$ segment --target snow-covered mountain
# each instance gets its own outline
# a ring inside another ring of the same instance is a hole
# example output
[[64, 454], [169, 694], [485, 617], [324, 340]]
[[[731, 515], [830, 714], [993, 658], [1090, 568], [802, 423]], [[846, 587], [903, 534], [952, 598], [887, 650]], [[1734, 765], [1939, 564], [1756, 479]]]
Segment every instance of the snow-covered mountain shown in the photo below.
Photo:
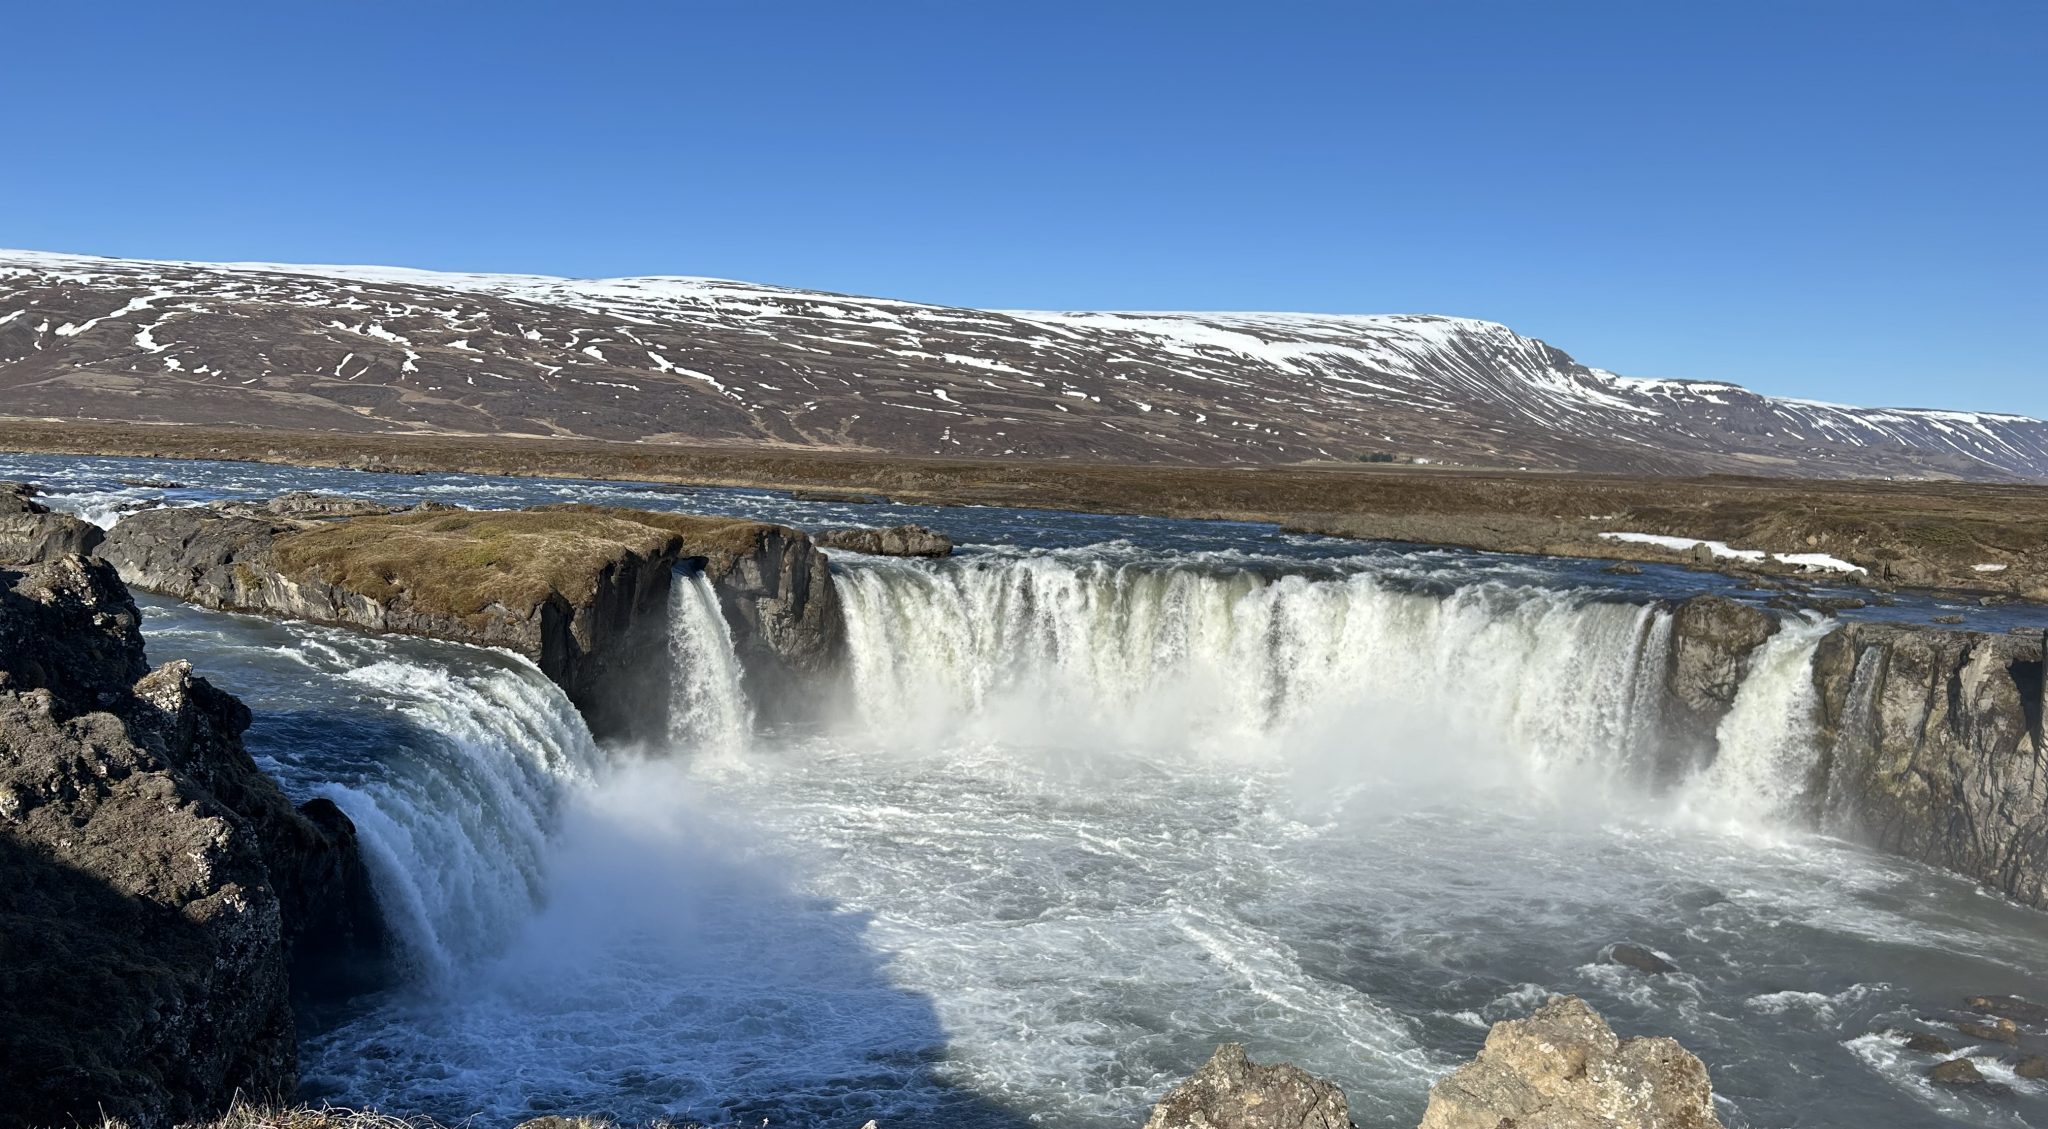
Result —
[[2022, 416], [1915, 409], [1866, 409], [1762, 396], [1730, 384], [1626, 378], [1581, 365], [1562, 351], [1491, 322], [1422, 315], [1331, 316], [1260, 313], [1051, 313], [963, 309], [702, 278], [570, 279], [353, 267], [160, 262], [0, 250], [0, 416], [243, 425], [265, 428], [519, 434], [671, 442], [801, 445], [895, 453], [1139, 461], [1279, 463], [1385, 455], [1452, 465], [1656, 472], [2048, 479], [2048, 424]]

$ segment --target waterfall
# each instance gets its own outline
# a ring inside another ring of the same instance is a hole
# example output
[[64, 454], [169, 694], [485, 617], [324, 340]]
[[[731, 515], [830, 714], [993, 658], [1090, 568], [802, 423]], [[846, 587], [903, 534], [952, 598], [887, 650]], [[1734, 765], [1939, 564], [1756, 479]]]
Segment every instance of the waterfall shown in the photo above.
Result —
[[741, 670], [730, 631], [712, 583], [700, 572], [679, 570], [673, 580], [670, 604], [669, 651], [674, 674], [669, 709], [669, 737], [675, 745], [717, 753], [737, 753], [744, 749], [753, 721], [752, 707], [742, 687]]
[[1685, 785], [1686, 803], [1697, 810], [1737, 819], [1776, 822], [1800, 820], [1810, 805], [1818, 759], [1813, 727], [1818, 694], [1813, 683], [1812, 662], [1820, 641], [1834, 626], [1825, 620], [1793, 620], [1757, 649], [1730, 710], [1717, 727], [1718, 756]]
[[973, 558], [935, 565], [906, 562], [866, 563], [839, 576], [846, 612], [855, 713], [863, 731], [901, 738], [977, 732], [1014, 741], [1067, 729], [1141, 745], [1209, 752], [1254, 748], [1282, 754], [1304, 744], [1356, 747], [1356, 736], [1401, 737], [1448, 757], [1507, 752], [1538, 778], [1582, 771], [1625, 778], [1655, 727], [1671, 619], [1660, 609], [1541, 589], [1480, 583], [1444, 595], [1407, 590], [1375, 574], [1268, 578], [1253, 572], [1023, 555]]
[[[413, 974], [431, 984], [502, 945], [529, 916], [540, 898], [552, 815], [571, 783], [589, 779], [600, 761], [598, 751], [573, 704], [531, 664], [504, 655], [470, 664], [390, 658], [335, 671], [367, 704], [384, 706], [386, 720], [359, 719], [357, 727], [376, 726], [377, 757], [348, 772], [325, 765], [329, 780], [316, 789], [339, 805], [355, 823], [382, 909]], [[337, 652], [334, 658], [348, 664], [355, 656]]]

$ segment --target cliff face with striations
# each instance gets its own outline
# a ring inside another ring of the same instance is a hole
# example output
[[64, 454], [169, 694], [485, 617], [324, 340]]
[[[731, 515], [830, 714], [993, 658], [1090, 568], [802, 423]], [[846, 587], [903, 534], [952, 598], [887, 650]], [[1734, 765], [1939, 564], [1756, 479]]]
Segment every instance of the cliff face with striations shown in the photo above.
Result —
[[1814, 664], [1825, 772], [1822, 819], [1829, 829], [1960, 872], [2024, 903], [2048, 907], [2048, 744], [2043, 734], [2044, 642], [2040, 634], [2001, 636], [1850, 622], [1824, 640]]
[[324, 800], [296, 809], [242, 748], [249, 711], [178, 661], [148, 671], [135, 606], [109, 566], [77, 556], [0, 571], [0, 1094], [0, 1127], [95, 1123], [105, 1116], [149, 1127], [217, 1113], [238, 1094], [254, 1100], [288, 1095], [295, 1082], [296, 1058], [291, 1002], [293, 957], [324, 966], [374, 947], [381, 934], [349, 820]]
[[417, 510], [331, 518], [321, 511], [232, 505], [147, 511], [121, 521], [100, 550], [135, 587], [213, 607], [505, 648], [529, 657], [568, 693], [598, 736], [654, 740], [666, 733], [669, 684], [668, 603], [676, 568], [701, 568], [716, 585], [751, 682], [764, 700], [789, 692], [796, 678], [829, 669], [843, 647], [843, 629], [825, 558], [801, 532], [759, 522], [579, 506], [513, 511]]

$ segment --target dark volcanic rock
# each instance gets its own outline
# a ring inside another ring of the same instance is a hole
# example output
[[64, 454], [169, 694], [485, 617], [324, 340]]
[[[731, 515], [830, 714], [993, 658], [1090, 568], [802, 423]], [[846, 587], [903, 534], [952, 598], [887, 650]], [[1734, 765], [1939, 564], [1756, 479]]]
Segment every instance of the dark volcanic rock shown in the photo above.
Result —
[[0, 565], [30, 564], [65, 556], [90, 554], [105, 536], [99, 528], [74, 516], [54, 512], [34, 499], [36, 488], [22, 483], [0, 482]]
[[1953, 1054], [1953, 1046], [1946, 1040], [1931, 1033], [1900, 1030], [1894, 1032], [1905, 1039], [1905, 1049], [1919, 1053], [1941, 1055]]
[[1609, 948], [1604, 955], [1607, 962], [1627, 967], [1649, 974], [1664, 974], [1678, 971], [1678, 966], [1646, 947], [1629, 943], [1617, 943]]
[[294, 942], [317, 934], [325, 946], [378, 933], [350, 824], [337, 810], [302, 815], [256, 766], [241, 745], [247, 709], [176, 662], [146, 674], [135, 606], [106, 563], [67, 558], [0, 572], [0, 981], [0, 1127], [97, 1123], [103, 1116], [153, 1126], [217, 1113], [237, 1095], [257, 1101], [289, 1097], [296, 1075], [288, 970]]
[[951, 555], [954, 549], [954, 542], [945, 535], [919, 525], [901, 525], [887, 528], [852, 528], [830, 529], [813, 535], [813, 540], [826, 549], [837, 549], [866, 554], [905, 557], [941, 557]]
[[1814, 666], [1826, 780], [1823, 820], [1829, 830], [1960, 872], [2024, 903], [2048, 906], [2048, 764], [2042, 741], [2043, 645], [2041, 636], [1994, 635], [1870, 622], [1850, 622], [1821, 641]]
[[1163, 1097], [1145, 1123], [1145, 1129], [1353, 1129], [1347, 1101], [1341, 1089], [1288, 1064], [1257, 1065], [1249, 1061], [1241, 1044], [1220, 1045], [1206, 1064]]
[[2030, 1025], [2048, 1025], [2048, 1006], [2012, 996], [1975, 996], [1967, 998], [1966, 1005], [1972, 1010], [2012, 1020], [2018, 1023]]
[[1779, 621], [1766, 611], [1719, 596], [1698, 596], [1680, 603], [1673, 614], [1664, 719], [1666, 751], [1659, 775], [1666, 781], [1676, 780], [1710, 761], [1715, 751], [1715, 730], [1732, 705], [1756, 649], [1780, 630]]
[[2020, 1033], [2016, 1024], [2010, 1019], [1997, 1018], [1987, 1022], [1979, 1022], [1966, 1020], [1960, 1021], [1955, 1024], [1957, 1030], [1970, 1038], [1982, 1041], [2000, 1042], [2017, 1045]]
[[1980, 1085], [1985, 1081], [1977, 1066], [1968, 1058], [1957, 1058], [1937, 1064], [1929, 1070], [1929, 1078], [1938, 1085], [1959, 1087]]
[[1502, 1129], [1509, 1126], [1606, 1129], [1719, 1129], [1706, 1067], [1673, 1039], [1659, 1037], [1620, 1039], [1588, 1005], [1574, 997], [1554, 996], [1528, 1019], [1495, 1023], [1478, 1057], [1433, 1085], [1420, 1129]]
[[765, 527], [752, 551], [723, 561], [710, 557], [705, 570], [716, 585], [757, 705], [771, 715], [798, 712], [817, 694], [818, 676], [831, 671], [846, 648], [844, 616], [825, 555], [804, 533], [781, 526]]

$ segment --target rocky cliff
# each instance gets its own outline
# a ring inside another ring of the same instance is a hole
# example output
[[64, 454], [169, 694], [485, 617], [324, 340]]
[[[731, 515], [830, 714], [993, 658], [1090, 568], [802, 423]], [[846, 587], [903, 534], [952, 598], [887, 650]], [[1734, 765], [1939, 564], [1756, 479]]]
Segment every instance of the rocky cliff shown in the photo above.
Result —
[[177, 661], [148, 671], [135, 606], [109, 565], [77, 556], [0, 570], [0, 1095], [0, 1126], [47, 1126], [119, 1119], [149, 1127], [216, 1113], [238, 1095], [255, 1100], [289, 1095], [296, 1073], [291, 969], [294, 956], [322, 965], [375, 944], [379, 928], [348, 818], [321, 800], [296, 810], [241, 746], [248, 710]]
[[1814, 665], [1824, 772], [1821, 818], [1828, 829], [1960, 872], [2022, 902], [2048, 908], [2048, 744], [2043, 733], [2044, 641], [2040, 633], [2000, 636], [1872, 623], [1847, 623], [1823, 641]]
[[91, 553], [104, 537], [97, 527], [70, 515], [56, 513], [34, 500], [35, 489], [25, 484], [0, 482], [0, 564], [31, 564], [61, 556]]
[[786, 699], [798, 678], [830, 669], [843, 647], [843, 628], [825, 557], [802, 532], [743, 520], [577, 506], [511, 511], [410, 510], [399, 513], [347, 514], [281, 499], [261, 508], [240, 504], [149, 511], [130, 516], [111, 531], [100, 551], [136, 587], [209, 606], [506, 648], [529, 657], [570, 696], [600, 737], [653, 740], [666, 734], [669, 685], [668, 602], [676, 569], [702, 569], [716, 586], [758, 702]]

